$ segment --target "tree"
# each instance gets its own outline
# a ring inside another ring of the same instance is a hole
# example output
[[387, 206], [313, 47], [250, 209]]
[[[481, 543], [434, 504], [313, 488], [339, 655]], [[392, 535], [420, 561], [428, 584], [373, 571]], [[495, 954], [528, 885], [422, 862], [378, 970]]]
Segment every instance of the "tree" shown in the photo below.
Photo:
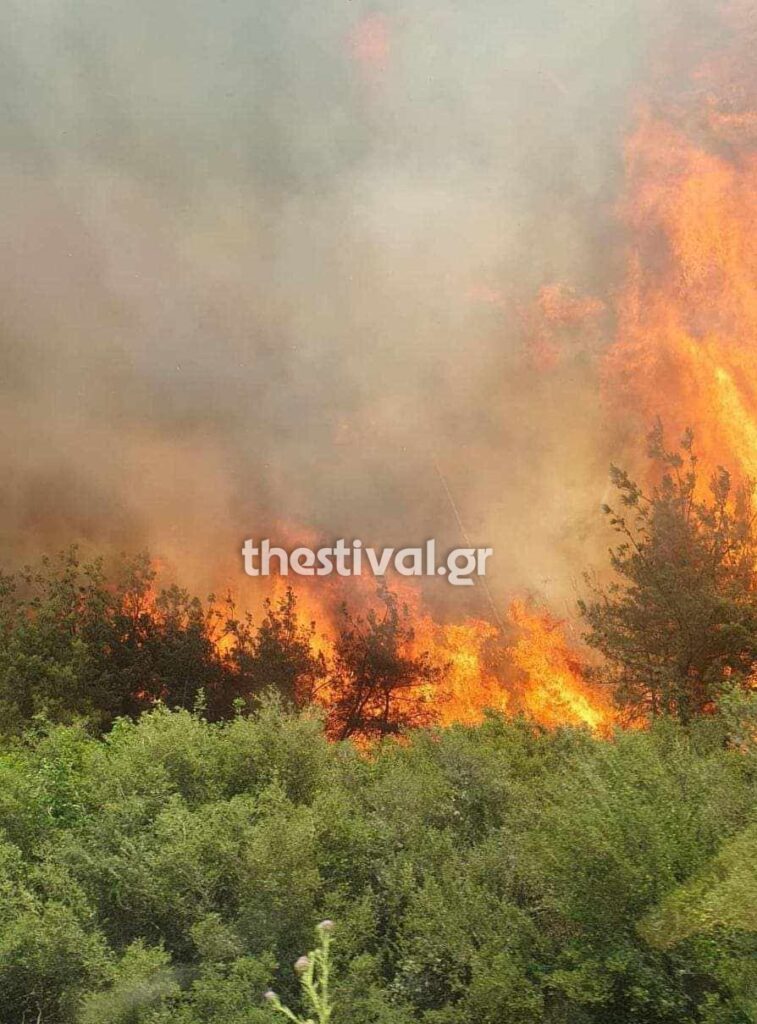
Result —
[[403, 728], [429, 725], [434, 719], [433, 706], [438, 700], [438, 686], [444, 669], [433, 664], [428, 653], [415, 654], [412, 648], [415, 637], [407, 608], [399, 606], [396, 596], [385, 587], [378, 589], [382, 610], [370, 609], [365, 616], [354, 616], [343, 606], [343, 623], [335, 644], [333, 669], [329, 681], [329, 731], [335, 738], [344, 739], [356, 735], [371, 739], [398, 734]]
[[108, 577], [102, 558], [83, 562], [75, 546], [53, 559], [43, 558], [38, 565], [10, 575], [0, 573], [0, 730], [16, 733], [38, 713], [56, 721], [69, 721], [80, 716], [88, 717], [97, 728], [107, 728], [118, 715], [135, 715], [159, 699], [172, 707], [193, 707], [202, 690], [220, 704], [228, 670], [219, 655], [214, 638], [220, 614], [211, 601], [207, 606], [177, 586], [155, 590], [156, 573], [146, 554], [122, 559]]
[[124, 563], [112, 591], [112, 604], [103, 618], [95, 620], [95, 629], [91, 641], [93, 671], [100, 687], [103, 679], [113, 679], [119, 703], [114, 713], [135, 715], [159, 699], [169, 707], [192, 708], [202, 696], [220, 715], [231, 711], [229, 673], [220, 656], [216, 641], [222, 615], [212, 599], [205, 605], [183, 588], [174, 585], [155, 591], [155, 573], [145, 556]]
[[264, 603], [265, 614], [259, 626], [255, 627], [249, 614], [240, 620], [232, 614], [225, 629], [232, 642], [226, 662], [234, 668], [240, 697], [260, 693], [267, 689], [273, 689], [290, 705], [301, 707], [313, 701], [316, 691], [326, 676], [327, 669], [323, 653], [314, 650], [316, 632], [314, 623], [303, 624], [298, 617], [296, 595], [290, 586], [276, 603], [267, 598]]
[[618, 491], [623, 513], [606, 506], [603, 510], [622, 541], [609, 554], [616, 580], [604, 587], [587, 577], [592, 599], [578, 603], [588, 626], [586, 641], [604, 656], [604, 664], [595, 674], [613, 687], [616, 701], [630, 719], [667, 714], [686, 722], [713, 709], [724, 688], [746, 681], [757, 656], [757, 609], [754, 520], [749, 486], [733, 487], [729, 474], [720, 467], [710, 481], [708, 496], [703, 497], [691, 430], [684, 435], [677, 452], [665, 447], [662, 425], [658, 422], [649, 437], [649, 455], [658, 481], [648, 494], [622, 470], [612, 466], [611, 479]]

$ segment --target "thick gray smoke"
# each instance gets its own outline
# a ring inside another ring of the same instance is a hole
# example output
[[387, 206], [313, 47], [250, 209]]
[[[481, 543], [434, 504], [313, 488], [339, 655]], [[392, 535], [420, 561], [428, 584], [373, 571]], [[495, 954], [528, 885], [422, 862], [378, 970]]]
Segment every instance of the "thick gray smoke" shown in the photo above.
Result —
[[434, 462], [445, 476], [472, 542], [494, 546], [494, 592], [531, 587], [562, 601], [593, 543], [608, 461], [593, 355], [612, 325], [606, 313], [547, 338], [547, 359], [539, 357], [538, 289], [558, 280], [581, 296], [606, 293], [620, 259], [614, 210], [636, 82], [644, 75], [654, 25], [639, 2], [456, 0], [223, 0], [17, 0], [6, 5], [2, 60], [2, 338], [0, 344], [4, 483], [0, 521], [6, 560], [80, 540], [100, 549], [148, 546], [183, 578], [205, 587], [242, 575], [236, 549], [244, 536], [354, 538], [385, 544], [460, 543], [458, 527]]

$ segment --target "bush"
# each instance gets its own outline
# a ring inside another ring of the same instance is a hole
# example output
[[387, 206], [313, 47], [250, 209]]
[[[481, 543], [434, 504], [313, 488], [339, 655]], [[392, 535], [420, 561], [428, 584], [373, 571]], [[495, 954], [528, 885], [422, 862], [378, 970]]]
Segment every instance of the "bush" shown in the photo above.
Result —
[[[136, 722], [120, 721], [106, 738], [94, 738], [76, 726], [39, 726], [0, 753], [4, 784], [0, 813], [0, 1023], [39, 1019], [62, 1024], [169, 1024], [271, 1024], [275, 1017], [260, 995], [271, 986], [299, 1017], [308, 1015], [292, 965], [308, 946], [312, 921], [329, 917], [339, 921], [339, 941], [334, 944], [333, 1024], [482, 1024], [687, 1024], [747, 1024], [755, 925], [742, 906], [754, 885], [753, 843], [754, 770], [749, 753], [724, 739], [738, 732], [735, 705], [697, 730], [662, 720], [655, 729], [599, 740], [580, 730], [543, 731], [531, 723], [490, 716], [481, 726], [412, 732], [402, 744], [384, 744], [369, 756], [347, 743], [327, 743], [318, 718], [286, 709], [275, 700], [227, 722], [209, 722], [198, 712], [157, 708]], [[708, 912], [704, 930], [685, 922], [693, 898]]]

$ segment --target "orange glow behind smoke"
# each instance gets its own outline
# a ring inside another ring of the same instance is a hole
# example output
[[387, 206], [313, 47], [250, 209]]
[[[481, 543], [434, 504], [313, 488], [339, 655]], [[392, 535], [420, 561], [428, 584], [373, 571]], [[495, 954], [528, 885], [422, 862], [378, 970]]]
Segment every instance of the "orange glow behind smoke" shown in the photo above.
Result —
[[352, 56], [367, 77], [372, 77], [383, 74], [387, 70], [390, 50], [390, 40], [389, 25], [386, 17], [379, 13], [374, 13], [364, 16], [356, 25], [349, 37], [349, 48]]
[[527, 349], [536, 368], [542, 370], [552, 370], [562, 359], [566, 345], [578, 343], [585, 347], [588, 342], [598, 339], [598, 321], [605, 308], [601, 301], [592, 297], [580, 297], [571, 289], [561, 284], [543, 285], [538, 295], [535, 307], [524, 316], [527, 335]]

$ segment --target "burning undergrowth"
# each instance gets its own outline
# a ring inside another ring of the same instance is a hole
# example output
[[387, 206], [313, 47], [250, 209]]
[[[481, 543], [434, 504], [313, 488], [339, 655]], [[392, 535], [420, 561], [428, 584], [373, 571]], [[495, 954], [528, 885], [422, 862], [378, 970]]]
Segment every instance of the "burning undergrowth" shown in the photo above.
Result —
[[[260, 623], [284, 597], [281, 580], [243, 591], [235, 554], [241, 529], [301, 543], [322, 536], [363, 536], [378, 544], [401, 533], [494, 545], [497, 563], [490, 593], [451, 597], [441, 586], [412, 589], [391, 580], [396, 597], [395, 647], [412, 668], [425, 714], [440, 723], [478, 721], [486, 707], [604, 730], [614, 720], [604, 693], [589, 683], [574, 617], [575, 574], [602, 556], [606, 537], [596, 524], [610, 458], [638, 466], [639, 438], [659, 414], [673, 435], [693, 426], [707, 474], [722, 463], [751, 477], [757, 473], [757, 208], [754, 10], [737, 1], [707, 13], [651, 5], [630, 37], [621, 12], [602, 14], [602, 48], [591, 43], [596, 9], [575, 8], [576, 61], [565, 59], [567, 25], [544, 38], [537, 22], [522, 27], [546, 65], [537, 69], [487, 2], [467, 12], [419, 1], [317, 19], [299, 4], [301, 22], [267, 19], [253, 45], [278, 54], [277, 70], [261, 58], [248, 88], [233, 40], [251, 29], [234, 4], [211, 34], [188, 27], [174, 67], [184, 91], [134, 65], [132, 20], [105, 25], [93, 6], [81, 22], [110, 41], [101, 49], [66, 25], [72, 64], [57, 64], [56, 121], [38, 91], [25, 89], [24, 47], [54, 44], [60, 25], [37, 24], [38, 13], [19, 14], [19, 59], [8, 72], [14, 136], [4, 193], [13, 258], [2, 277], [7, 338], [24, 344], [5, 346], [3, 553], [10, 562], [76, 540], [98, 550], [149, 547], [164, 561], [163, 577], [234, 595], [234, 621]], [[358, 633], [374, 614], [378, 635], [388, 606], [354, 582], [346, 589], [319, 583], [297, 591], [298, 639], [334, 673], [347, 605]], [[205, 96], [195, 82], [223, 66], [228, 119], [210, 117], [221, 93]], [[216, 655], [228, 665], [250, 639], [231, 636], [213, 611]], [[197, 614], [176, 597], [152, 617], [157, 625]], [[470, 62], [456, 43], [472, 37], [493, 39]], [[245, 135], [251, 118], [260, 150]]]

